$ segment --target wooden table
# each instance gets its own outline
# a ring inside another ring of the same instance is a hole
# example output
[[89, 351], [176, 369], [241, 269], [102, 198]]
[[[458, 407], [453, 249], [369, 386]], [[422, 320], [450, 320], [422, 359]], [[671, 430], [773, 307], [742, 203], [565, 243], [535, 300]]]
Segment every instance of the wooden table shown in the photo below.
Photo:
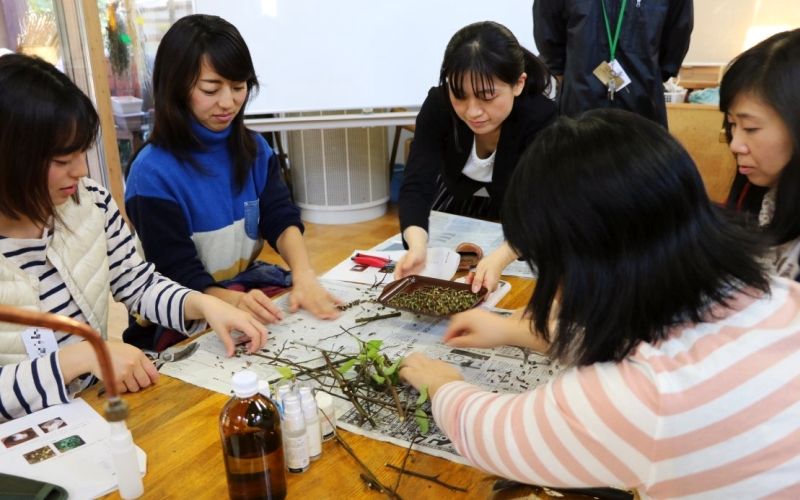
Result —
[[[130, 416], [127, 421], [136, 442], [148, 455], [148, 470], [144, 478], [145, 498], [167, 499], [172, 498], [227, 498], [227, 486], [218, 427], [219, 412], [229, 397], [162, 375], [156, 385], [143, 391], [123, 396], [130, 406]], [[362, 469], [335, 440], [323, 443], [323, 455], [303, 474], [287, 474], [289, 498], [382, 498], [386, 496], [369, 489], [360, 476]], [[307, 225], [306, 238], [315, 270], [321, 273], [348, 257], [354, 249], [369, 248], [398, 232], [397, 214], [392, 210], [385, 216], [369, 222], [349, 225]], [[467, 494], [452, 491], [424, 480], [404, 475], [397, 493], [404, 498], [422, 499], [461, 498], [489, 498], [495, 478], [473, 468], [414, 451], [410, 455], [406, 467], [411, 470], [440, 475], [442, 481], [468, 488]], [[397, 473], [385, 467], [386, 463], [400, 465], [407, 449], [340, 430], [340, 434], [360, 458], [384, 484], [393, 487], [397, 479]], [[501, 307], [518, 307], [527, 302], [533, 287], [531, 280], [508, 278], [513, 288], [500, 304]], [[97, 397], [96, 391], [92, 390], [83, 397], [101, 414], [103, 401]], [[270, 250], [262, 256], [274, 263], [277, 258]], [[107, 498], [120, 498], [116, 492]]]

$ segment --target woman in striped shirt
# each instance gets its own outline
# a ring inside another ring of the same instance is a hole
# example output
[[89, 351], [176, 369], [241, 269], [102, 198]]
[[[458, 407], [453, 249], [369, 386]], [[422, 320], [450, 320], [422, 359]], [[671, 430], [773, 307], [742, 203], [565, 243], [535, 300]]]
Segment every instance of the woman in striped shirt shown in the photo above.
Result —
[[417, 388], [428, 386], [435, 420], [463, 456], [482, 469], [523, 482], [560, 487], [610, 486], [638, 490], [643, 497], [656, 498], [800, 498], [800, 284], [783, 278], [768, 276], [757, 261], [761, 250], [752, 236], [726, 222], [710, 204], [695, 166], [685, 150], [658, 125], [628, 112], [598, 109], [577, 119], [562, 118], [542, 133], [522, 157], [504, 207], [503, 232], [515, 251], [539, 270], [538, 283], [526, 311], [527, 321], [497, 318], [485, 311], [471, 311], [454, 317], [443, 340], [450, 345], [488, 347], [507, 344], [538, 348], [571, 366], [546, 383], [524, 394], [497, 394], [465, 383], [457, 369], [416, 352], [404, 360], [400, 375]]
[[[235, 351], [231, 331], [244, 333], [252, 351], [260, 348], [266, 339], [266, 329], [250, 315], [215, 298], [186, 289], [165, 278], [138, 257], [132, 237], [112, 198], [101, 186], [88, 179], [85, 153], [96, 137], [99, 119], [90, 101], [64, 74], [40, 59], [14, 54], [0, 57], [0, 303], [64, 315], [87, 323], [106, 336], [109, 290], [118, 301], [151, 320], [190, 334], [204, 330], [207, 322], [223, 340], [230, 356]], [[74, 393], [86, 387], [101, 372], [89, 344], [69, 334], [0, 323], [0, 421], [9, 420], [51, 405], [68, 402]], [[158, 372], [140, 350], [125, 343], [108, 343], [116, 378], [113, 382], [123, 391], [136, 391], [157, 381]]]

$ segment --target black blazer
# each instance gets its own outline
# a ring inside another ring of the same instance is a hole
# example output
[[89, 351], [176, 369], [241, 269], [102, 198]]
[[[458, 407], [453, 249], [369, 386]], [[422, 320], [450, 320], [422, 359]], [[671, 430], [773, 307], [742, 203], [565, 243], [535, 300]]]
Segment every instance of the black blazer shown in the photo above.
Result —
[[[553, 74], [563, 76], [559, 100], [562, 115], [577, 116], [585, 110], [610, 107], [630, 110], [667, 127], [667, 120], [663, 81], [677, 75], [688, 49], [693, 28], [693, 0], [649, 0], [641, 2], [628, 1], [622, 24], [616, 57], [632, 81], [630, 85], [616, 93], [613, 102], [607, 99], [607, 87], [592, 74], [599, 63], [609, 59], [609, 45], [603, 19], [601, 2], [594, 0], [536, 0], [533, 4], [534, 39], [541, 59]], [[621, 0], [606, 1], [610, 23], [615, 23], [621, 6]]]
[[401, 231], [412, 225], [421, 227], [427, 231], [429, 215], [436, 191], [436, 176], [441, 173], [448, 190], [456, 199], [467, 199], [482, 187], [486, 187], [491, 199], [492, 211], [498, 213], [511, 175], [521, 154], [540, 130], [552, 122], [557, 116], [557, 104], [542, 95], [530, 95], [524, 92], [516, 98], [511, 112], [503, 123], [496, 151], [492, 183], [482, 183], [469, 178], [461, 173], [471, 151], [474, 135], [467, 125], [456, 116], [449, 99], [446, 87], [432, 87], [419, 112], [399, 198]]

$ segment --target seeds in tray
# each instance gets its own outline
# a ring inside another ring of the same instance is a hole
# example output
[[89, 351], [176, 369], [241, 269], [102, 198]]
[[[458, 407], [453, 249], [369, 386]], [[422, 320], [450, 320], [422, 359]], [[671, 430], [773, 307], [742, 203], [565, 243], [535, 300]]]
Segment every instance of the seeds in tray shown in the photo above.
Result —
[[437, 286], [422, 286], [406, 294], [397, 294], [388, 300], [387, 305], [426, 314], [445, 316], [464, 311], [472, 307], [480, 296], [467, 290], [458, 290]]

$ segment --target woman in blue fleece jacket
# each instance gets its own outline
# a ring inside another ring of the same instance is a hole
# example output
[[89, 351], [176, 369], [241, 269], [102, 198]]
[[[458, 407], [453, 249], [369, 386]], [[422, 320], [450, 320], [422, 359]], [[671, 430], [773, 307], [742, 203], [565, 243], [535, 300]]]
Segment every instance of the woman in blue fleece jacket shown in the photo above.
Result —
[[[338, 316], [337, 302], [319, 283], [311, 267], [302, 234], [303, 228], [297, 207], [292, 203], [286, 184], [282, 180], [276, 157], [264, 139], [244, 127], [244, 105], [258, 84], [249, 50], [235, 26], [217, 16], [191, 15], [178, 20], [163, 37], [158, 49], [153, 70], [153, 91], [155, 99], [155, 121], [151, 136], [132, 162], [126, 189], [126, 209], [137, 232], [147, 258], [163, 274], [188, 287], [213, 295], [252, 313], [266, 324], [279, 321], [284, 313], [258, 288], [268, 284], [292, 284], [291, 309], [305, 308], [321, 319]], [[262, 271], [277, 271], [254, 261], [262, 249], [264, 239], [279, 252], [292, 270], [291, 280], [284, 282], [282, 275], [264, 277]], [[153, 338], [132, 327], [125, 335], [125, 340], [149, 348]], [[248, 292], [234, 291], [223, 286], [230, 279], [255, 287]]]

